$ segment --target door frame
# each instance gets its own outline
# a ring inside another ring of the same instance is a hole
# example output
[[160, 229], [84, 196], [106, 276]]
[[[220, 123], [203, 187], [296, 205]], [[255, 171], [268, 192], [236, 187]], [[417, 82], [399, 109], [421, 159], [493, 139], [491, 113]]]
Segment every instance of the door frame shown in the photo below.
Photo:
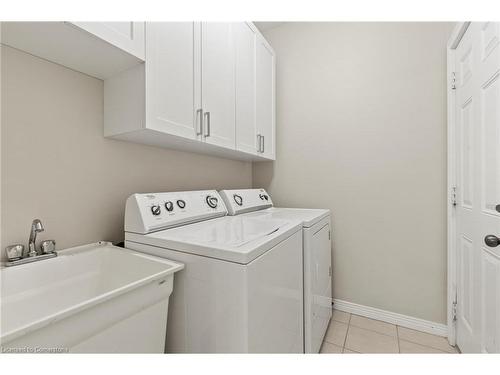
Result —
[[469, 26], [471, 22], [459, 22], [456, 25], [447, 43], [447, 317], [448, 339], [450, 345], [456, 345], [456, 324], [453, 318], [453, 306], [456, 301], [457, 287], [457, 274], [456, 270], [457, 262], [456, 223], [456, 209], [452, 202], [456, 202], [456, 195], [454, 189], [457, 186], [456, 135], [455, 102], [455, 91], [452, 87], [454, 83], [453, 72], [456, 72], [455, 61], [455, 57], [456, 49]]

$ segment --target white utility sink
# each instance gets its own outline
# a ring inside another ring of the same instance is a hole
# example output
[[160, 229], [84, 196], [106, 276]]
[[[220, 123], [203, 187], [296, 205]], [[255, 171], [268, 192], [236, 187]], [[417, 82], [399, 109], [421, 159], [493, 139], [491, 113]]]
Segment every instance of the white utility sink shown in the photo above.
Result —
[[1, 269], [1, 313], [0, 342], [3, 352], [27, 351], [33, 352], [163, 352], [165, 340], [168, 305], [168, 300], [173, 288], [173, 274], [183, 268], [181, 264], [117, 247], [105, 242], [58, 251], [58, 257], [27, 264]]

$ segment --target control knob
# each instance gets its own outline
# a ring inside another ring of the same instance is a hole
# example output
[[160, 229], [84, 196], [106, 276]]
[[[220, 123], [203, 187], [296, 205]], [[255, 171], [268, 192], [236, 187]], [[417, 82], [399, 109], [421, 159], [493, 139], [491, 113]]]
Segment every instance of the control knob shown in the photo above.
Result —
[[217, 198], [210, 195], [209, 194], [206, 198], [206, 202], [210, 208], [216, 208], [218, 203], [218, 199]]
[[184, 209], [186, 206], [186, 202], [184, 200], [180, 199], [178, 201], [177, 199], [177, 203], [176, 201], [178, 207], [182, 209]]
[[164, 205], [167, 211], [169, 212], [173, 211], [174, 207], [173, 202], [170, 201], [166, 201]]
[[160, 215], [161, 211], [161, 209], [159, 205], [154, 205], [152, 206], [151, 207], [151, 211], [154, 216], [156, 216]]
[[235, 194], [234, 193], [233, 198], [235, 202], [238, 206], [242, 206], [243, 202], [243, 200], [242, 196], [238, 195], [239, 194]]

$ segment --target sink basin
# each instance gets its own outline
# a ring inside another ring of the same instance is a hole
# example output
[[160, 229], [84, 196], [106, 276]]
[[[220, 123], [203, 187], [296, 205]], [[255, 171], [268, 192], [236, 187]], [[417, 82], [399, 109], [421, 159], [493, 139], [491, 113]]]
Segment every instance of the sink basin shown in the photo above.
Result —
[[[32, 348], [36, 347], [59, 348], [63, 351], [80, 352], [163, 352], [169, 296], [173, 288], [173, 274], [183, 268], [181, 264], [116, 247], [107, 242], [100, 243], [59, 251], [58, 257], [33, 263], [1, 269], [1, 322], [0, 343], [3, 348]], [[158, 332], [151, 333], [155, 328]]]

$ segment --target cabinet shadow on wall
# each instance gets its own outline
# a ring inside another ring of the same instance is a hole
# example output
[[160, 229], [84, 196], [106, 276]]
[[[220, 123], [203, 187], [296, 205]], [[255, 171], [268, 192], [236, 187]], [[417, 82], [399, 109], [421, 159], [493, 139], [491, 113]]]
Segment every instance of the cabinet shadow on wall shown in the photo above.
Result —
[[[274, 161], [268, 161], [266, 162], [260, 162], [254, 163], [253, 168], [253, 180], [255, 188], [264, 188], [268, 189], [273, 179], [274, 173]], [[256, 178], [256, 173], [258, 170], [258, 178]]]

